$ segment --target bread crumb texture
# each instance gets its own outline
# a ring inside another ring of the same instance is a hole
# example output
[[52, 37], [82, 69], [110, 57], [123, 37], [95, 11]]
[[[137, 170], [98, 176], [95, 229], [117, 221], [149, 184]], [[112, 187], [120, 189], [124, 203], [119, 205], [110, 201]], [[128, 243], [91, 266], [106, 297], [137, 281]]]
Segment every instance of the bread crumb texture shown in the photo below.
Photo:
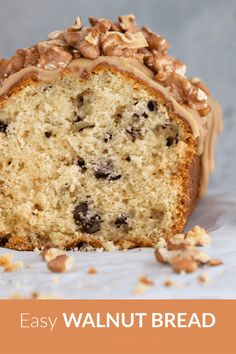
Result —
[[46, 244], [63, 249], [89, 246], [110, 250], [155, 245], [160, 237], [166, 238], [181, 231], [186, 221], [190, 200], [189, 194], [190, 182], [189, 171], [196, 152], [196, 142], [188, 126], [168, 108], [163, 99], [143, 85], [121, 73], [107, 69], [94, 72], [82, 81], [68, 74], [51, 84], [41, 82], [27, 83], [0, 104], [0, 240], [2, 246], [23, 250], [32, 250], [36, 247], [41, 248]]

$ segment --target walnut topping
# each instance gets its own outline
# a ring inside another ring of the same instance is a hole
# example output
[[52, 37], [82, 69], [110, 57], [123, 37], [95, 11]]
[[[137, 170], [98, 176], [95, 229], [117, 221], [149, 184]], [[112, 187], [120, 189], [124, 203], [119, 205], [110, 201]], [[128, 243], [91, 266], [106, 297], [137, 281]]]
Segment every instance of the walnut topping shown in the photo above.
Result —
[[[90, 43], [85, 39], [83, 41], [77, 44], [77, 48], [80, 54], [84, 57], [90, 59], [94, 59], [98, 58], [100, 54], [100, 50], [98, 46], [99, 45], [94, 45]], [[92, 41], [91, 37], [92, 35], [89, 37], [90, 41]], [[96, 39], [94, 38], [93, 40], [95, 41]]]
[[201, 89], [207, 96], [210, 95], [210, 91], [209, 90], [201, 79], [197, 77], [194, 77], [190, 79], [190, 81], [192, 84], [193, 85], [196, 87]]
[[48, 269], [53, 272], [59, 273], [66, 272], [72, 269], [74, 262], [74, 258], [65, 254], [64, 255], [60, 255], [55, 258], [51, 260], [47, 263]]
[[163, 76], [166, 71], [166, 73], [170, 73], [174, 72], [184, 77], [186, 70], [186, 65], [182, 63], [182, 62], [171, 57], [167, 55], [165, 55], [158, 53], [159, 54], [150, 55], [146, 56], [145, 61], [146, 65], [149, 67], [157, 74], [156, 79], [162, 78], [162, 74]]
[[203, 110], [208, 108], [208, 103], [206, 94], [202, 90], [195, 87], [183, 76], [174, 71], [159, 71], [156, 76], [155, 79], [165, 87], [170, 87], [170, 93], [178, 103], [182, 104], [186, 104], [189, 108], [197, 110]]
[[134, 34], [132, 33], [128, 33], [112, 32], [108, 32], [102, 36], [102, 46], [104, 54], [108, 55], [107, 54], [111, 48], [117, 49], [121, 50], [125, 48], [134, 49], [145, 47], [148, 45], [145, 39], [145, 38], [141, 32], [138, 32]]
[[57, 46], [52, 46], [52, 47], [45, 50], [41, 47], [41, 54], [40, 58], [38, 62], [38, 66], [44, 68], [48, 70], [53, 70], [53, 69], [61, 67], [62, 68], [66, 66], [71, 62], [72, 58], [73, 58], [71, 54], [62, 48], [61, 48]]
[[24, 50], [24, 56], [25, 60], [24, 63], [24, 67], [31, 66], [36, 66], [40, 57], [39, 51], [37, 46], [33, 46], [33, 47]]
[[80, 17], [78, 16], [75, 21], [75, 24], [67, 29], [69, 31], [78, 31], [82, 29], [83, 25]]
[[54, 31], [48, 34], [48, 39], [50, 40], [63, 39], [63, 31]]
[[59, 68], [63, 69], [74, 59], [82, 57], [90, 59], [95, 59], [102, 55], [109, 56], [120, 56], [130, 58], [134, 58], [144, 64], [154, 72], [156, 81], [161, 85], [168, 88], [169, 92], [178, 103], [198, 111], [201, 117], [207, 115], [210, 111], [208, 100], [209, 91], [200, 79], [196, 78], [189, 80], [185, 77], [186, 66], [183, 63], [168, 55], [168, 50], [170, 46], [166, 39], [153, 32], [147, 27], [139, 28], [135, 21], [135, 15], [119, 16], [119, 22], [114, 23], [109, 19], [90, 17], [91, 27], [84, 27], [79, 16], [76, 18], [75, 24], [64, 31], [55, 31], [48, 34], [48, 41], [41, 42], [31, 48], [18, 50], [13, 57], [8, 60], [0, 60], [0, 86], [7, 77], [24, 68], [31, 65], [50, 70], [54, 70]]
[[91, 24], [93, 27], [97, 27], [102, 33], [106, 33], [105, 32], [110, 30], [112, 26], [112, 21], [111, 21], [107, 19], [101, 18], [103, 19], [99, 19], [95, 17], [89, 17], [89, 20]]
[[100, 42], [100, 34], [101, 34], [99, 29], [96, 27], [95, 26], [85, 38], [86, 41], [90, 44], [94, 46], [98, 46]]
[[144, 26], [143, 28], [142, 26], [142, 32], [144, 35], [148, 43], [149, 47], [149, 48], [152, 52], [154, 50], [162, 54], [167, 54], [168, 50], [170, 47], [170, 45], [166, 39], [151, 31], [148, 27]]
[[119, 24], [121, 29], [125, 32], [129, 32], [134, 33], [138, 31], [139, 30], [135, 21], [135, 16], [132, 14], [129, 15], [119, 16]]

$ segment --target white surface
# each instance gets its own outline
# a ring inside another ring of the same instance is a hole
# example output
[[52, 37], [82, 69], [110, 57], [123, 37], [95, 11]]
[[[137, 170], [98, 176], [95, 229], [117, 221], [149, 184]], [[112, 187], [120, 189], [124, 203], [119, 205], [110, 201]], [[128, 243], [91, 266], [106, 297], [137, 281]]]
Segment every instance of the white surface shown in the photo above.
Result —
[[[208, 229], [212, 237], [212, 246], [201, 248], [213, 258], [220, 258], [225, 264], [221, 266], [201, 268], [195, 273], [184, 275], [174, 274], [169, 266], [160, 264], [155, 261], [153, 249], [138, 249], [127, 251], [119, 251], [110, 253], [104, 252], [92, 252], [88, 253], [70, 252], [76, 259], [76, 269], [67, 273], [61, 274], [51, 273], [39, 255], [34, 252], [22, 252], [12, 251], [15, 260], [21, 260], [31, 267], [8, 273], [4, 272], [0, 268], [0, 298], [8, 298], [16, 293], [26, 297], [30, 296], [32, 292], [36, 291], [47, 296], [70, 299], [112, 299], [116, 298], [137, 299], [145, 298], [154, 299], [193, 299], [210, 298], [221, 299], [236, 298], [236, 189], [227, 193], [219, 193], [212, 191], [200, 202], [189, 223], [187, 229], [196, 224], [200, 225]], [[147, 288], [146, 292], [135, 295], [134, 290], [141, 275], [145, 275], [154, 281], [154, 285]], [[201, 273], [207, 273], [211, 279], [210, 283], [203, 285], [197, 279]], [[180, 286], [167, 288], [162, 283], [169, 278]], [[86, 271], [91, 267], [95, 267], [99, 273], [90, 276]], [[0, 254], [8, 253], [8, 250], [0, 248]], [[55, 278], [59, 279], [55, 285]]]

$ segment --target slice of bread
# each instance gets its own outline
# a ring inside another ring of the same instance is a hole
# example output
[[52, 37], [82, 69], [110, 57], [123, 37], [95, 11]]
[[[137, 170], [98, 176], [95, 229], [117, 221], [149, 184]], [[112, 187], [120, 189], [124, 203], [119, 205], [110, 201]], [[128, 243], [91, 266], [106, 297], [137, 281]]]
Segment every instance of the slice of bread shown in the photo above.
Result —
[[[154, 72], [138, 59], [99, 55], [96, 59], [75, 58], [64, 67], [50, 67], [50, 56], [46, 68], [41, 65], [26, 65], [4, 77], [0, 95], [0, 240], [2, 246], [22, 250], [31, 250], [36, 247], [41, 248], [47, 244], [61, 248], [83, 247], [88, 244], [96, 248], [113, 249], [123, 249], [142, 246], [154, 246], [160, 237], [169, 237], [176, 233], [181, 232], [199, 196], [205, 188], [215, 137], [220, 125], [215, 104], [207, 102], [212, 111], [202, 118], [198, 111], [179, 104], [168, 88], [156, 81]], [[78, 33], [81, 28], [68, 33]], [[200, 81], [191, 85], [196, 88]]]

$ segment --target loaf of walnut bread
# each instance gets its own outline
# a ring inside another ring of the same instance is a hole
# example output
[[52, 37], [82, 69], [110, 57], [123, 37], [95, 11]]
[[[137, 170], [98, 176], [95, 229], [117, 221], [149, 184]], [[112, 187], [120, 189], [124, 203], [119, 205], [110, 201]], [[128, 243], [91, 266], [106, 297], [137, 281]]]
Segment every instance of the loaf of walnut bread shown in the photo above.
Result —
[[83, 27], [79, 16], [73, 26], [64, 31], [57, 31], [49, 34], [49, 39], [28, 49], [17, 50], [12, 58], [0, 62], [0, 245], [19, 250], [32, 250], [36, 247], [41, 248], [46, 244], [61, 248], [84, 248], [88, 245], [109, 250], [155, 245], [160, 237], [168, 238], [182, 230], [197, 200], [206, 191], [208, 176], [213, 168], [213, 157], [215, 138], [221, 127], [220, 108], [199, 78], [187, 79], [185, 75], [185, 65], [167, 54], [169, 43], [146, 27], [138, 28], [133, 15], [119, 16], [117, 24], [107, 19], [90, 18], [91, 27]]

